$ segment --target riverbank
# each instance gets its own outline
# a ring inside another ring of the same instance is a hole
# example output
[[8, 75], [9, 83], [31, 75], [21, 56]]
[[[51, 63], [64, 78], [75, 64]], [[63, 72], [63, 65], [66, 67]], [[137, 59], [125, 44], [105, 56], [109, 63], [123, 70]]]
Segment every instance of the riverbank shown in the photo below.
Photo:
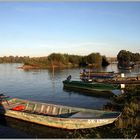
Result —
[[68, 65], [61, 65], [63, 64], [59, 65], [52, 65], [54, 66], [50, 65], [38, 65], [40, 64], [36, 65], [29, 65], [25, 64], [22, 66], [17, 67], [20, 69], [28, 70], [33, 69], [48, 69], [53, 68], [51, 69], [58, 68], [75, 68], [79, 67], [79, 66], [75, 64], [75, 65], [70, 64]]
[[[26, 122], [10, 118], [5, 118], [7, 123], [10, 127], [11, 128], [0, 125], [0, 138], [81, 138], [109, 138], [132, 138], [132, 139], [136, 138], [140, 138], [140, 133], [139, 135], [140, 127], [139, 128], [140, 120], [140, 106], [139, 99], [140, 101], [139, 91], [135, 91], [131, 88], [134, 92], [130, 92], [130, 88], [128, 93], [126, 90], [126, 93], [122, 94], [119, 96], [114, 98], [114, 103], [116, 104], [107, 104], [104, 109], [107, 110], [118, 110], [122, 112], [122, 114], [119, 118], [118, 120], [111, 124], [100, 127], [95, 128], [87, 129], [76, 130], [70, 131], [48, 127], [43, 126]], [[30, 134], [32, 135], [34, 136], [30, 136]]]

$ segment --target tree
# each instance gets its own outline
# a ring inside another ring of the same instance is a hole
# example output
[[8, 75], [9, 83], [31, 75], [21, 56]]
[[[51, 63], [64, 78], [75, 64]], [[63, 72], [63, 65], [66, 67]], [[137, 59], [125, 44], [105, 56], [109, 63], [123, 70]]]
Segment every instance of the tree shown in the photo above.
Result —
[[98, 53], [92, 53], [88, 55], [87, 58], [87, 62], [90, 64], [96, 64], [101, 65], [102, 63], [102, 56]]
[[140, 61], [140, 54], [138, 53], [133, 53], [125, 50], [121, 50], [118, 54], [117, 56], [118, 64], [119, 66], [128, 67], [126, 66], [131, 66], [132, 65], [133, 67], [134, 63], [137, 63], [135, 62]]
[[109, 65], [109, 61], [108, 63], [106, 56], [102, 56], [102, 66], [108, 66]]
[[132, 58], [132, 54], [128, 51], [124, 50], [122, 50], [118, 53], [117, 57], [118, 63], [118, 65], [125, 67], [129, 66], [130, 62]]

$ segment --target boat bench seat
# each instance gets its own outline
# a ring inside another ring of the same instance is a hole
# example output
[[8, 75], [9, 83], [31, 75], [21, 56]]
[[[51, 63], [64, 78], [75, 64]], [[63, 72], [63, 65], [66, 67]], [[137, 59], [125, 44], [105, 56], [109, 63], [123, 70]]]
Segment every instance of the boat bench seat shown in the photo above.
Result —
[[77, 113], [76, 113], [70, 116], [70, 118], [81, 118], [85, 119], [90, 118], [97, 118], [98, 116], [99, 115], [91, 112], [79, 112]]

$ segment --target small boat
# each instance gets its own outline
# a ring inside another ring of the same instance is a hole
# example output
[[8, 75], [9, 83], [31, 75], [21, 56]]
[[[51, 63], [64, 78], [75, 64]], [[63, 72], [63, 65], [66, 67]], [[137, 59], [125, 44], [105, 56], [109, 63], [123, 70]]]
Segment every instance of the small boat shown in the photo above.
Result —
[[31, 101], [15, 98], [8, 100], [8, 104], [4, 100], [0, 105], [0, 114], [2, 114], [6, 116], [11, 117], [29, 122], [43, 125], [57, 128], [66, 129], [81, 129], [97, 127], [109, 124], [114, 122], [120, 116], [120, 112], [116, 112], [96, 110], [89, 109], [83, 108], [70, 107], [66, 106], [58, 105], [43, 103], [32, 101]]
[[119, 69], [126, 70], [130, 70], [134, 67], [130, 66], [123, 66], [125, 67], [121, 66], [118, 66]]
[[93, 81], [99, 82], [97, 83], [102, 83], [115, 84], [121, 84], [119, 85], [124, 84], [128, 84], [126, 85], [130, 84], [134, 84], [137, 85], [138, 84], [139, 86], [140, 82], [140, 76], [138, 75], [139, 76], [135, 76], [131, 77], [133, 76], [129, 77], [128, 76], [126, 77], [118, 77], [113, 79], [107, 80], [109, 79], [96, 79]]
[[113, 72], [96, 72], [88, 70], [89, 71], [83, 70], [83, 72], [80, 72], [80, 75], [81, 79], [85, 77], [92, 78], [113, 78], [118, 75], [112, 71]]
[[111, 97], [115, 95], [113, 92], [113, 90], [120, 90], [120, 85], [116, 84], [99, 83], [95, 82], [87, 82], [83, 81], [69, 80], [64, 80], [63, 83], [65, 89], [70, 89], [74, 91], [77, 91], [78, 90], [82, 92], [88, 93], [92, 93], [94, 95], [95, 93], [96, 97], [98, 94], [98, 96], [107, 97]]

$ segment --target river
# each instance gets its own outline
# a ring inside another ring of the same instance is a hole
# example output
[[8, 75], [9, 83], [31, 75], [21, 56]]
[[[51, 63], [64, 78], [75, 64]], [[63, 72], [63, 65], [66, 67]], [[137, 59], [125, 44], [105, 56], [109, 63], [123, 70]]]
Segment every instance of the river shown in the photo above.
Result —
[[[62, 81], [65, 80], [68, 75], [72, 75], [72, 79], [76, 79], [79, 80], [79, 74], [82, 69], [81, 68], [63, 69], [54, 69], [54, 72], [52, 69], [34, 70], [25, 70], [17, 68], [23, 64], [0, 64], [0, 92], [5, 94], [11, 97], [12, 98], [19, 98], [36, 101], [50, 103], [55, 104], [59, 104], [69, 106], [88, 108], [95, 109], [102, 109], [104, 105], [108, 102], [109, 102], [109, 99], [102, 98], [98, 98], [93, 96], [90, 96], [85, 94], [81, 94], [77, 92], [70, 91], [66, 91], [63, 89], [63, 85]], [[116, 64], [112, 64], [107, 67], [99, 70], [104, 71], [109, 71], [122, 72], [126, 74], [124, 75], [134, 75], [140, 72], [138, 67], [131, 71], [121, 71], [118, 69]], [[17, 121], [9, 121], [8, 122], [9, 118], [6, 125], [11, 127], [11, 124], [15, 123]], [[49, 128], [47, 131], [50, 132]], [[28, 129], [26, 131], [30, 132], [28, 130]], [[13, 125], [16, 126], [17, 128], [17, 125]]]
[[13, 98], [19, 98], [37, 101], [42, 102], [65, 105], [79, 107], [90, 108], [99, 109], [109, 100], [107, 99], [101, 98], [97, 98], [92, 96], [88, 96], [81, 94], [77, 92], [67, 91], [63, 90], [63, 85], [62, 81], [65, 80], [68, 75], [72, 75], [72, 78], [75, 79], [79, 80], [79, 74], [81, 69], [77, 68], [71, 69], [55, 69], [53, 74], [52, 69], [38, 70], [32, 70], [26, 71], [28, 70], [18, 69], [18, 67], [22, 64], [1, 64], [0, 67], [0, 87], [1, 93], [3, 92], [7, 95]]

